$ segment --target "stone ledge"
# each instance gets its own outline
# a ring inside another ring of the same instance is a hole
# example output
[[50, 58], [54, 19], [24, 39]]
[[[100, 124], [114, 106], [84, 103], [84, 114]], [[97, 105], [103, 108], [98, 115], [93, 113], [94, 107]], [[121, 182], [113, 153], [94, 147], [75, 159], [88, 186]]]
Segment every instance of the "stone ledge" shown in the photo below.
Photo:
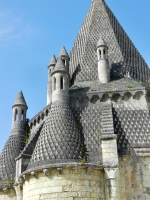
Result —
[[108, 135], [104, 135], [100, 136], [100, 140], [114, 139], [117, 139], [117, 135], [113, 134], [106, 134]]

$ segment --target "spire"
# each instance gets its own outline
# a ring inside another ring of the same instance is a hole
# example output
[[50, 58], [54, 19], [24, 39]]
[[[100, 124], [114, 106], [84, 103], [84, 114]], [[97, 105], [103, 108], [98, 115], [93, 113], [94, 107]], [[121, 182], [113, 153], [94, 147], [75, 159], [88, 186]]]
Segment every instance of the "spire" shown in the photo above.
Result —
[[13, 109], [14, 106], [23, 105], [27, 108], [28, 108], [24, 97], [22, 92], [21, 90], [18, 94], [18, 95], [12, 107]]
[[55, 56], [56, 55], [53, 55], [48, 66], [48, 68], [51, 66], [55, 66], [55, 63], [56, 65], [57, 60]]
[[59, 56], [55, 67], [52, 72], [52, 74], [53, 74], [58, 71], [62, 71], [67, 72], [66, 67], [65, 69], [65, 65], [61, 57], [62, 56]]
[[101, 46], [107, 46], [103, 38], [101, 37], [100, 37], [97, 43], [97, 48]]
[[59, 56], [68, 57], [69, 59], [69, 56], [64, 46], [62, 46], [62, 48], [60, 52]]
[[91, 81], [98, 80], [97, 65], [97, 61], [96, 63], [97, 57], [96, 50], [98, 40], [100, 35], [106, 43], [109, 49], [109, 57], [111, 72], [111, 80], [116, 80], [124, 77], [124, 76], [128, 70], [132, 78], [142, 81], [146, 82], [149, 78], [150, 74], [150, 70], [144, 60], [131, 41], [121, 26], [112, 12], [103, 0], [93, 0], [90, 8], [82, 25], [73, 47], [70, 53], [70, 66], [69, 70], [72, 77], [75, 73], [79, 65], [81, 70], [75, 78], [74, 82]]

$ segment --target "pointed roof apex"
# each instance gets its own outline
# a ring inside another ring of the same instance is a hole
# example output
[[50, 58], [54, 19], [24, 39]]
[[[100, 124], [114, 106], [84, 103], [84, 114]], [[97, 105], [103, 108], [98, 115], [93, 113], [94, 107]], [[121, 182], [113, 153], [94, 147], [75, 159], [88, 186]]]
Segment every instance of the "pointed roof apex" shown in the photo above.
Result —
[[61, 57], [62, 56], [59, 56], [55, 67], [52, 72], [52, 74], [58, 71], [62, 71], [67, 72], [66, 67], [65, 69], [65, 65]]
[[69, 56], [64, 46], [63, 45], [59, 55], [60, 56], [68, 57], [69, 59]]
[[18, 95], [12, 107], [12, 108], [16, 106], [21, 105], [26, 106], [26, 108], [28, 108], [24, 97], [22, 92], [21, 90], [18, 94]]
[[102, 39], [101, 35], [97, 43], [97, 48], [101, 46], [107, 46], [103, 38]]
[[48, 66], [48, 67], [52, 66], [56, 66], [55, 65], [57, 61], [56, 57], [54, 56], [56, 55], [53, 55]]

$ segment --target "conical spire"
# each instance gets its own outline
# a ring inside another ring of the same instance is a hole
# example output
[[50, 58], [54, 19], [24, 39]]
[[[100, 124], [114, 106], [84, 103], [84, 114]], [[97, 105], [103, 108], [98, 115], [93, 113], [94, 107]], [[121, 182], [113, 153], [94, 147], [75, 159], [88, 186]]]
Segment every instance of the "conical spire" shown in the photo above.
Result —
[[97, 61], [96, 63], [97, 57], [96, 52], [97, 42], [99, 39], [99, 35], [103, 38], [107, 45], [109, 49], [109, 58], [111, 70], [111, 80], [115, 80], [118, 79], [123, 78], [127, 71], [131, 72], [130, 73], [131, 77], [144, 82], [148, 81], [150, 75], [150, 71], [147, 65], [142, 57], [133, 44], [117, 20], [112, 12], [103, 0], [94, 0], [92, 3], [80, 30], [76, 40], [70, 54], [70, 74], [73, 76], [79, 65], [81, 70], [76, 77], [75, 82], [90, 81], [98, 80], [97, 65]]
[[18, 95], [12, 107], [13, 108], [15, 106], [19, 105], [23, 105], [27, 107], [27, 105], [24, 97], [22, 92], [21, 90], [18, 94]]
[[59, 55], [60, 56], [68, 57], [69, 59], [69, 56], [64, 46], [63, 45]]
[[100, 37], [97, 43], [97, 48], [101, 46], [107, 46], [103, 38], [101, 37]]
[[65, 69], [65, 65], [61, 57], [62, 56], [59, 56], [55, 67], [52, 72], [53, 75], [56, 71], [66, 71], [67, 73], [66, 67]]
[[52, 66], [56, 66], [55, 65], [57, 61], [56, 57], [54, 56], [56, 55], [53, 55], [48, 66], [48, 67]]

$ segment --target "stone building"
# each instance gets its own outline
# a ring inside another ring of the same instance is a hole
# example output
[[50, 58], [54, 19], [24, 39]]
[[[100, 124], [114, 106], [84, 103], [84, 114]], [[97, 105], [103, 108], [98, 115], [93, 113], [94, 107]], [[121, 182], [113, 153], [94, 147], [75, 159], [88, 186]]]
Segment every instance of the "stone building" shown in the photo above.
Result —
[[150, 199], [150, 115], [149, 111], [150, 97], [150, 90], [149, 83], [150, 71], [146, 63], [125, 32], [111, 11], [103, 0], [93, 0], [90, 8], [85, 18], [70, 54], [68, 54], [64, 46], [57, 58], [53, 56], [48, 66], [48, 70], [49, 78], [47, 88], [47, 106], [29, 121], [30, 138], [26, 140], [27, 131], [26, 112], [28, 108], [22, 92], [19, 93], [13, 106], [12, 129], [9, 137], [0, 156], [0, 200], [146, 200]]

